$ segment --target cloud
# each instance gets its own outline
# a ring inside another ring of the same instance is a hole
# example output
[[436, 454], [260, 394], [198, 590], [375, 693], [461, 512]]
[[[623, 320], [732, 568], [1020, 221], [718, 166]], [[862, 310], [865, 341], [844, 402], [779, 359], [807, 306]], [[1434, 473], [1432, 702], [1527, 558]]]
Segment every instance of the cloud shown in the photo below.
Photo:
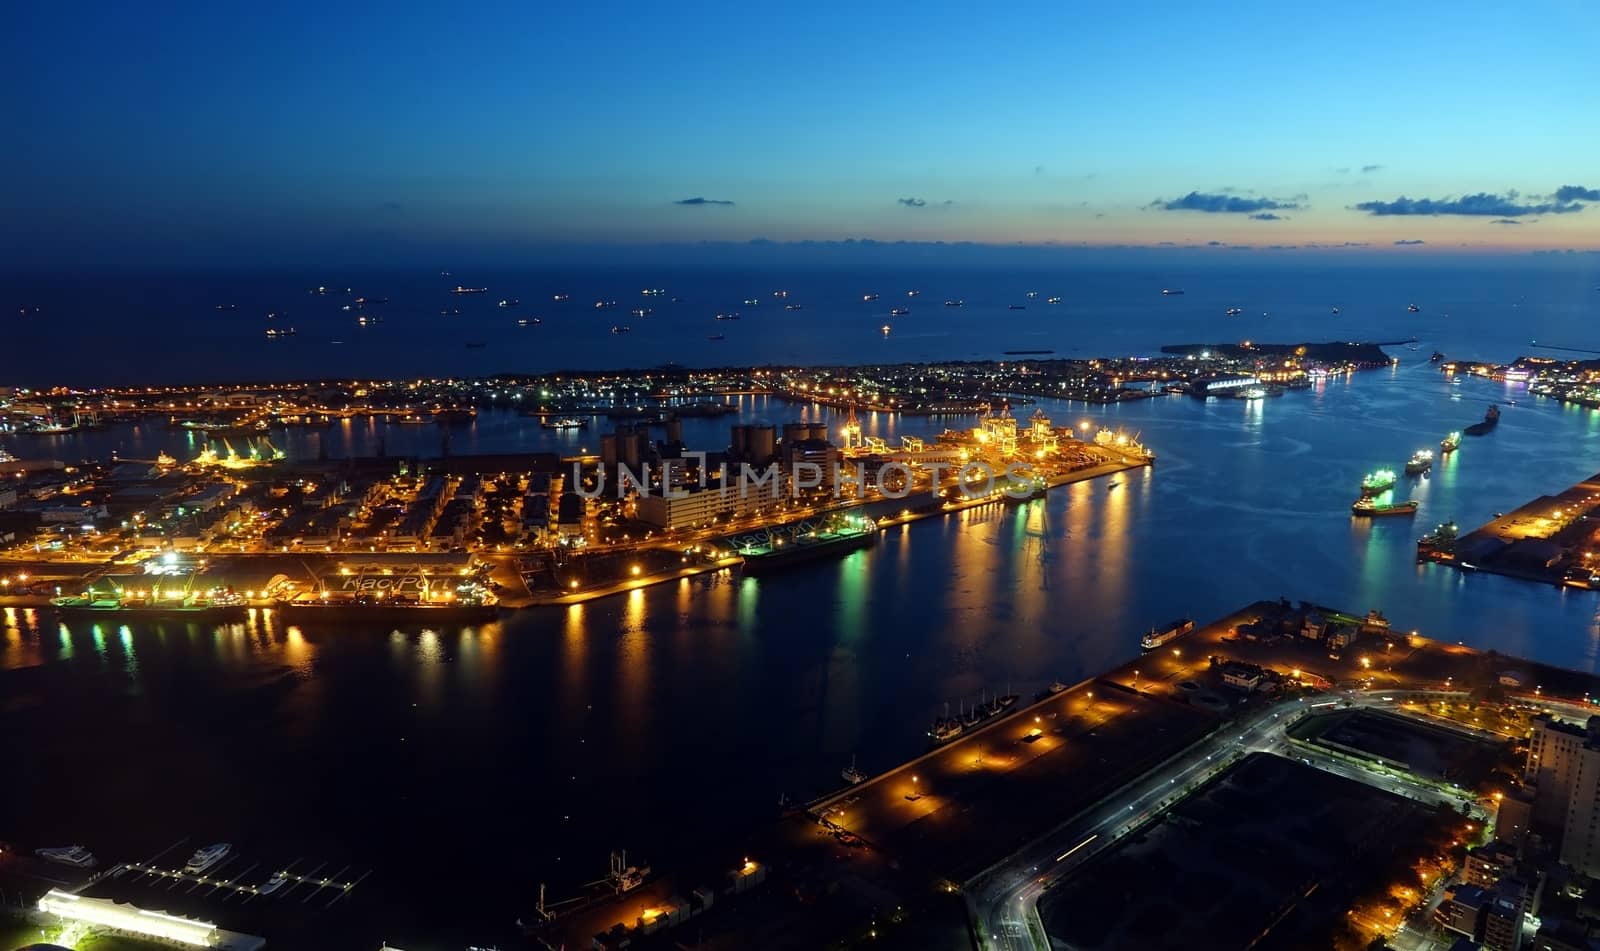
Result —
[[1270, 212], [1261, 212], [1249, 215], [1252, 220], [1269, 221], [1287, 220], [1284, 217]]
[[1399, 246], [1413, 246], [1424, 245], [1425, 241], [1421, 239], [1400, 239], [1393, 242], [1394, 245]]
[[711, 199], [697, 196], [690, 198], [675, 201], [674, 204], [685, 206], [733, 206], [736, 202], [729, 200], [723, 200]]
[[1562, 203], [1580, 201], [1600, 202], [1600, 189], [1588, 188], [1581, 186], [1565, 185], [1558, 188], [1552, 197], [1555, 202]]
[[1369, 164], [1361, 166], [1361, 172], [1364, 174], [1370, 174], [1382, 170], [1385, 166], [1378, 164]]
[[1250, 213], [1268, 210], [1286, 210], [1300, 208], [1296, 200], [1283, 200], [1267, 198], [1252, 198], [1229, 194], [1209, 194], [1193, 191], [1178, 199], [1165, 201], [1158, 199], [1149, 206], [1168, 211], [1196, 211], [1208, 213]]
[[1502, 225], [1521, 225], [1522, 222], [1512, 219], [1504, 218], [1496, 219], [1490, 222], [1491, 224]]
[[1433, 216], [1444, 215], [1510, 218], [1534, 215], [1580, 212], [1585, 207], [1577, 199], [1600, 200], [1600, 192], [1578, 186], [1562, 186], [1555, 195], [1528, 201], [1512, 190], [1503, 195], [1489, 193], [1479, 193], [1444, 199], [1413, 199], [1403, 196], [1391, 201], [1371, 201], [1358, 204], [1354, 208], [1376, 216]]

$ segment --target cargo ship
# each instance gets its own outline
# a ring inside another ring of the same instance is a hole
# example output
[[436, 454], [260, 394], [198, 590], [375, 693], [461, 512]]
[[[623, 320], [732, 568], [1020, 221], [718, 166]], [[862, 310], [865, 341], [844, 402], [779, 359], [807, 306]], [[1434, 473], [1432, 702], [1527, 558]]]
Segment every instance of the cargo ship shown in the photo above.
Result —
[[752, 545], [739, 547], [739, 553], [744, 557], [743, 572], [752, 575], [831, 555], [841, 555], [874, 545], [878, 534], [876, 526], [869, 521], [858, 519], [847, 519], [842, 525], [826, 527], [807, 532], [786, 532], [782, 536], [769, 534], [766, 538]]
[[243, 619], [247, 614], [248, 606], [244, 599], [230, 592], [207, 596], [189, 596], [164, 600], [157, 597], [96, 597], [91, 595], [62, 597], [51, 599], [51, 607], [64, 616], [131, 616], [169, 618], [191, 620], [226, 620]]
[[1497, 405], [1491, 405], [1486, 412], [1484, 419], [1480, 422], [1469, 426], [1464, 429], [1464, 434], [1477, 436], [1486, 434], [1497, 425], [1500, 417], [1500, 411]]
[[451, 293], [458, 295], [469, 295], [486, 293], [488, 288], [480, 287], [468, 287], [459, 285], [451, 290]]
[[1461, 432], [1451, 432], [1440, 442], [1441, 452], [1447, 454], [1453, 452], [1459, 447], [1461, 440]]
[[494, 619], [499, 613], [497, 605], [493, 600], [455, 600], [444, 602], [427, 602], [405, 597], [379, 597], [360, 595], [353, 597], [304, 597], [278, 602], [276, 608], [286, 620], [314, 622], [319, 620], [336, 621], [377, 621], [387, 623], [432, 623], [442, 621], [485, 621]]
[[1194, 621], [1189, 618], [1180, 618], [1160, 627], [1155, 627], [1141, 637], [1141, 647], [1145, 650], [1154, 650], [1176, 638], [1190, 632], [1194, 629]]
[[1396, 473], [1389, 469], [1379, 469], [1364, 477], [1361, 484], [1361, 493], [1363, 497], [1371, 497], [1393, 488], [1397, 481]]
[[1454, 545], [1457, 539], [1459, 530], [1457, 525], [1452, 521], [1440, 525], [1433, 531], [1421, 537], [1417, 544], [1418, 561], [1428, 559], [1448, 559], [1454, 555]]
[[1423, 449], [1414, 453], [1405, 465], [1405, 472], [1409, 475], [1419, 475], [1431, 469], [1433, 462], [1433, 455], [1431, 451]]
[[1356, 501], [1352, 506], [1352, 514], [1359, 516], [1373, 517], [1384, 516], [1410, 516], [1415, 514], [1419, 506], [1419, 502], [1414, 500], [1399, 502], [1381, 502], [1367, 497]]

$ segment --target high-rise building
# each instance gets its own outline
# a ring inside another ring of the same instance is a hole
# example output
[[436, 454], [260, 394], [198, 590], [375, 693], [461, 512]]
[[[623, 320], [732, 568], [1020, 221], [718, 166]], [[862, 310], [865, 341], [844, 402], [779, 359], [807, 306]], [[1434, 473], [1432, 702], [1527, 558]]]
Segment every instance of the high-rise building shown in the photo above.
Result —
[[1534, 786], [1531, 826], [1535, 831], [1560, 837], [1560, 858], [1562, 863], [1586, 875], [1600, 875], [1600, 717], [1591, 717], [1585, 729], [1542, 713], [1534, 718], [1525, 776]]
[[1519, 879], [1507, 878], [1502, 880], [1492, 899], [1484, 908], [1483, 919], [1483, 931], [1480, 943], [1484, 951], [1520, 951], [1527, 892], [1526, 884]]

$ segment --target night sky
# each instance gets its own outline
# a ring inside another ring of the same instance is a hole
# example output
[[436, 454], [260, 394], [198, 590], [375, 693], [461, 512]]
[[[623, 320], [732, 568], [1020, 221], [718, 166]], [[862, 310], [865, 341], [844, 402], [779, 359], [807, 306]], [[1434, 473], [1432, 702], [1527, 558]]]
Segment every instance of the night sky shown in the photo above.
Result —
[[0, 269], [153, 266], [213, 261], [275, 265], [319, 258], [425, 260], [431, 255], [610, 245], [854, 239], [1082, 245], [1361, 245], [1393, 254], [1600, 247], [1600, 5], [1584, 0], [1523, 3], [1052, 3], [861, 4], [549, 3], [446, 5], [17, 3], [0, 38], [0, 108], [10, 132], [0, 158]]

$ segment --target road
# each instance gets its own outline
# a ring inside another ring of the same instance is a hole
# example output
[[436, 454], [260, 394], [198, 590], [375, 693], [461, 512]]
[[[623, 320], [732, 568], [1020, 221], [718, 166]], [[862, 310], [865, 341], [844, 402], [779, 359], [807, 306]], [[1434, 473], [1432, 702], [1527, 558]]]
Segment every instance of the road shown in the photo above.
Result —
[[[1242, 721], [1228, 725], [1174, 760], [1143, 777], [1114, 798], [1101, 803], [967, 884], [968, 905], [979, 937], [980, 948], [1007, 951], [1050, 951], [1052, 946], [1037, 910], [1039, 898], [1051, 885], [1111, 847], [1130, 832], [1249, 753], [1264, 752], [1288, 756], [1342, 776], [1381, 787], [1423, 802], [1475, 803], [1468, 792], [1457, 795], [1386, 772], [1379, 774], [1334, 758], [1291, 749], [1285, 727], [1334, 699], [1285, 702], [1268, 705]], [[1394, 709], [1395, 694], [1346, 693], [1336, 699], [1349, 705]]]

